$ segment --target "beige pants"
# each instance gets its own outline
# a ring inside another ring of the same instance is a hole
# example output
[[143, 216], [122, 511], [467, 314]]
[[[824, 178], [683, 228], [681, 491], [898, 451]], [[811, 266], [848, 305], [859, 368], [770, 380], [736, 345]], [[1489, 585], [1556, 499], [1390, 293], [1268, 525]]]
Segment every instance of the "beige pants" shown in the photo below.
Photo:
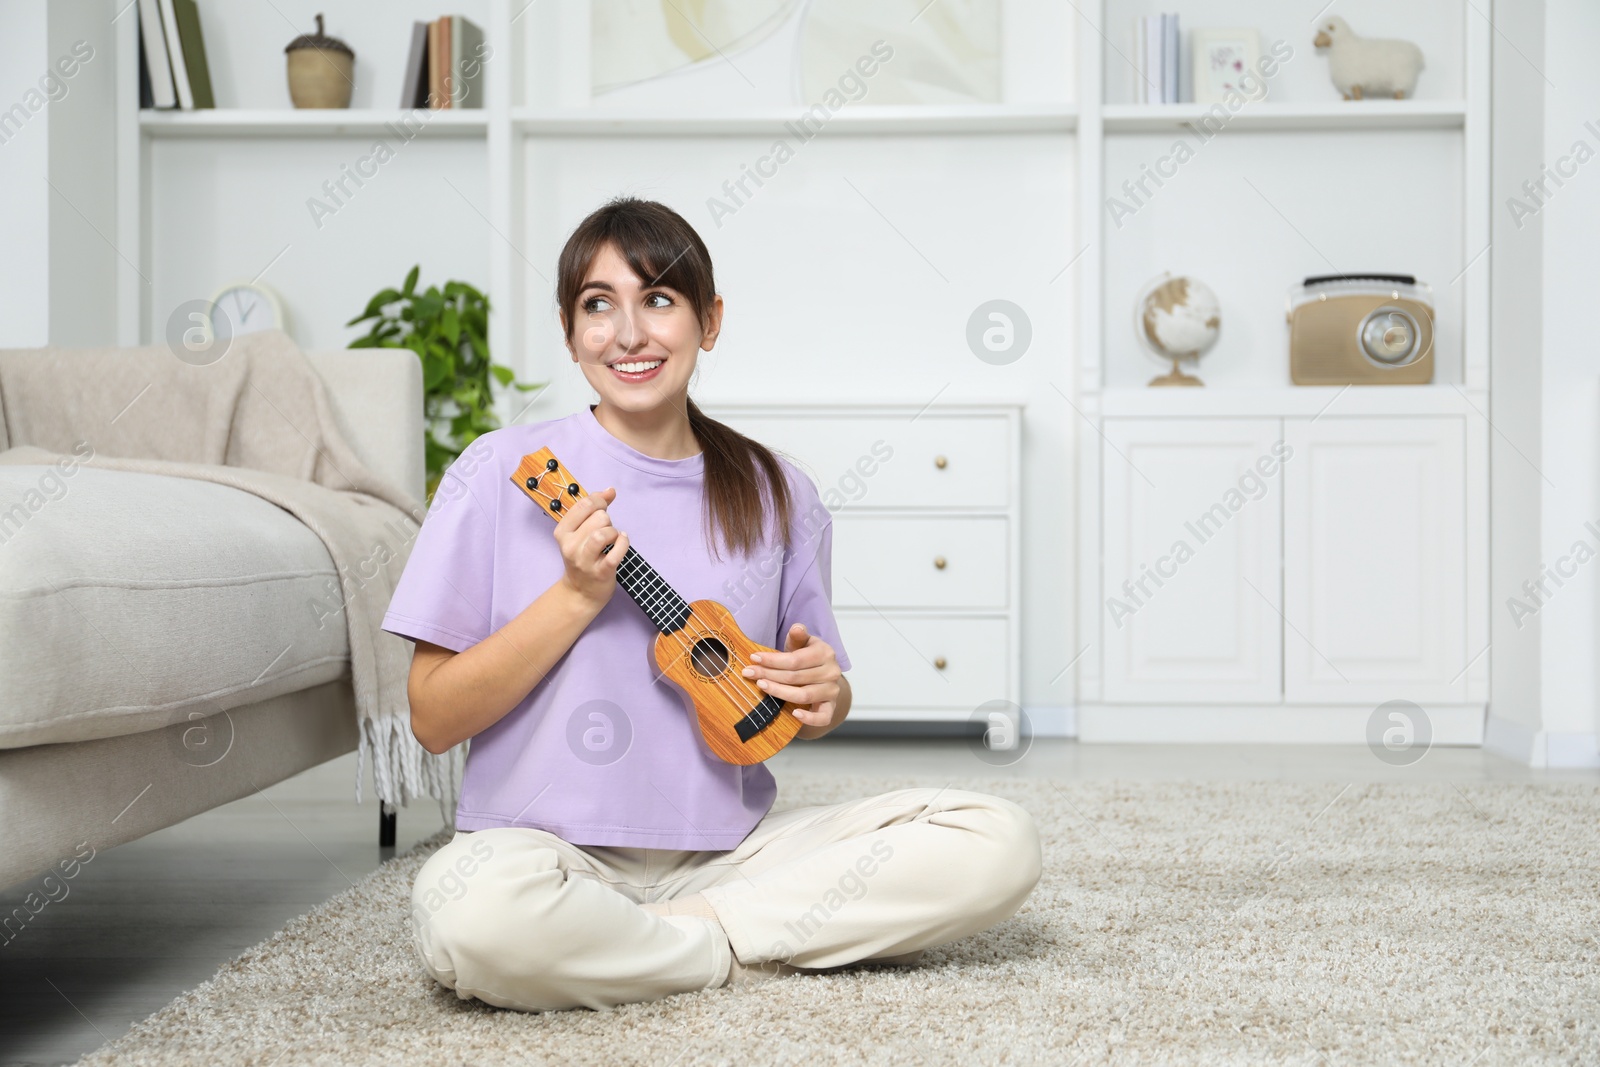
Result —
[[[460, 996], [522, 1011], [608, 1006], [722, 986], [729, 976], [729, 948], [745, 966], [777, 960], [802, 968], [822, 968], [914, 952], [981, 931], [1014, 914], [1041, 877], [1041, 846], [1031, 815], [1012, 801], [980, 793], [933, 787], [900, 790], [849, 802], [770, 813], [731, 851], [701, 851], [573, 845], [546, 831], [518, 827], [459, 833], [422, 866], [413, 888], [414, 944], [429, 973]], [[691, 915], [658, 915], [637, 905], [701, 892], [722, 924]]]

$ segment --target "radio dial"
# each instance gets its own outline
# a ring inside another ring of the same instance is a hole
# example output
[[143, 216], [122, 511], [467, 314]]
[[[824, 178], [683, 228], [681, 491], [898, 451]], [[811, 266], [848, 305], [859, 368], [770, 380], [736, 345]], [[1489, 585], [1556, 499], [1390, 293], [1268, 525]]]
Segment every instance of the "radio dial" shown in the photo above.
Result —
[[1391, 367], [1405, 366], [1415, 361], [1418, 355], [1419, 330], [1415, 319], [1407, 312], [1397, 307], [1381, 307], [1369, 313], [1363, 320], [1359, 329], [1360, 346], [1365, 355], [1376, 363]]

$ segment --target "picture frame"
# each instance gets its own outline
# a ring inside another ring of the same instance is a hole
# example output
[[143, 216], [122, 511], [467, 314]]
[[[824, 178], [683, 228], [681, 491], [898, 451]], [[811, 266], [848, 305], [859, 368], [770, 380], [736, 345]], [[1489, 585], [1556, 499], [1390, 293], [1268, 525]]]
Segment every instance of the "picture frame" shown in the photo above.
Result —
[[1261, 77], [1258, 65], [1261, 53], [1259, 30], [1251, 28], [1225, 28], [1221, 29], [1197, 29], [1191, 32], [1192, 62], [1192, 96], [1195, 103], [1219, 103], [1236, 93], [1250, 100], [1265, 99], [1267, 88], [1266, 80]]

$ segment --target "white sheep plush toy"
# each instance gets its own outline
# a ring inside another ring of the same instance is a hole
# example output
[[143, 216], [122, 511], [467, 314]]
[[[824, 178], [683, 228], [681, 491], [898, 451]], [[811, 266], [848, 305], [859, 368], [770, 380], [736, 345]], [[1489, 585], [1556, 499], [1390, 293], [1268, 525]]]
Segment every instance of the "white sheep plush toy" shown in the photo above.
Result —
[[1331, 79], [1346, 100], [1375, 95], [1391, 95], [1397, 100], [1413, 94], [1417, 79], [1424, 65], [1423, 55], [1419, 47], [1412, 42], [1396, 39], [1363, 38], [1353, 32], [1342, 17], [1332, 16], [1323, 22], [1313, 42], [1317, 49], [1328, 49]]

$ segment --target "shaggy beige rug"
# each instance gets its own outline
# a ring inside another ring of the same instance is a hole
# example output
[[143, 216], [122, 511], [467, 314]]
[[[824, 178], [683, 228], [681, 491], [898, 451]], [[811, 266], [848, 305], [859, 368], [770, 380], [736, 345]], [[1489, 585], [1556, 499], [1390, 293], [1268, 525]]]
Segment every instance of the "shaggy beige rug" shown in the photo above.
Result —
[[[755, 1067], [771, 1063], [1046, 1064], [1600, 1064], [1600, 786], [1590, 784], [1417, 786], [1071, 782], [993, 778], [953, 783], [1012, 798], [1034, 813], [1044, 840], [1045, 876], [1019, 914], [982, 935], [929, 950], [917, 969], [861, 968], [678, 996], [603, 1012], [516, 1013], [458, 1000], [421, 974], [407, 935], [408, 884], [437, 839], [392, 862], [223, 968], [219, 974], [81, 1062], [88, 1064], [634, 1064], [655, 1067], [710, 1063]], [[829, 802], [934, 781], [792, 774], [781, 780], [780, 807]]]

